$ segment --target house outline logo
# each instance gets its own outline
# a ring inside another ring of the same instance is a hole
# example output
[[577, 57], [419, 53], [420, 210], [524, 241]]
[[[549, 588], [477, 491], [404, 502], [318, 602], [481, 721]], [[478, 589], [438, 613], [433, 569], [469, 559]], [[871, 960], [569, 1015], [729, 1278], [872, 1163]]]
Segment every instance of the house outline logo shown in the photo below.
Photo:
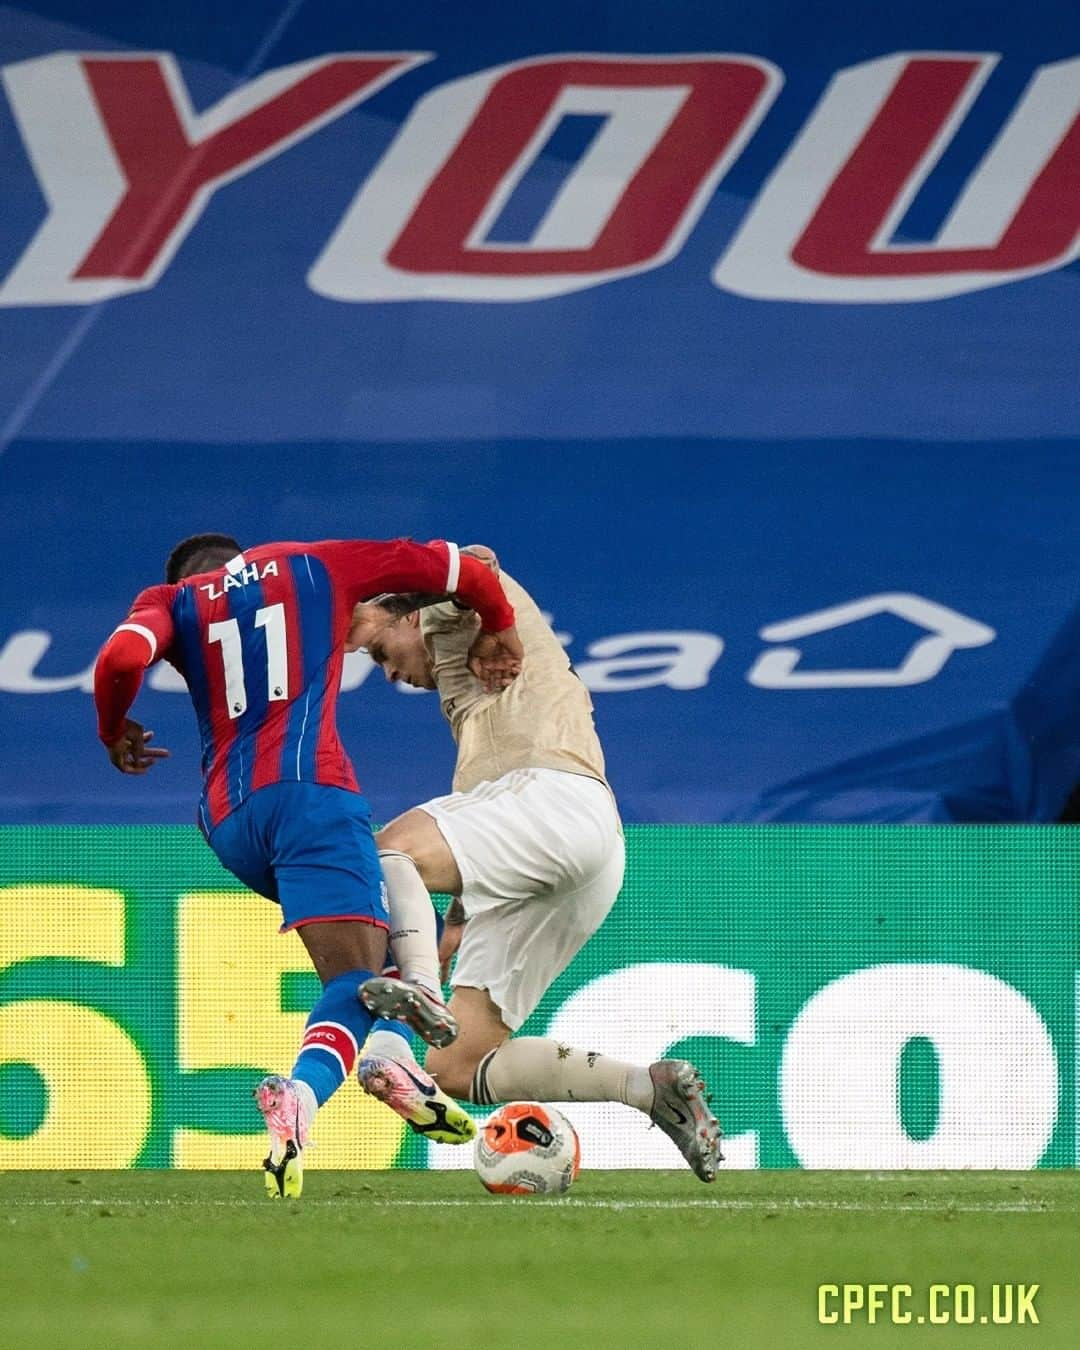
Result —
[[784, 645], [763, 652], [745, 678], [755, 686], [771, 689], [799, 689], [897, 687], [918, 684], [936, 677], [955, 650], [985, 646], [997, 637], [995, 630], [946, 606], [911, 593], [886, 591], [762, 627], [758, 634], [766, 642], [787, 644], [882, 614], [892, 614], [928, 631], [914, 643], [899, 666], [892, 668], [798, 670], [803, 651], [797, 646]]

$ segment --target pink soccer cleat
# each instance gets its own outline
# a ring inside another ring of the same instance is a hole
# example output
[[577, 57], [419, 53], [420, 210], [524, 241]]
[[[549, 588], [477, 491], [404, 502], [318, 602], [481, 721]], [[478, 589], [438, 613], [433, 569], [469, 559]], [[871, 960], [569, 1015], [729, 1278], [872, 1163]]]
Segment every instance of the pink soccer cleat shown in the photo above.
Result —
[[303, 1153], [310, 1127], [307, 1108], [293, 1081], [278, 1075], [268, 1075], [258, 1084], [253, 1093], [257, 1105], [264, 1118], [270, 1137], [270, 1151], [263, 1164], [266, 1189], [271, 1198], [299, 1198], [303, 1187]]
[[433, 1078], [413, 1061], [405, 1062], [385, 1056], [365, 1054], [361, 1059], [357, 1070], [359, 1081], [366, 1092], [381, 1101], [407, 1122], [415, 1132], [435, 1142], [457, 1144], [465, 1143], [475, 1137], [476, 1127], [470, 1115], [437, 1086]]

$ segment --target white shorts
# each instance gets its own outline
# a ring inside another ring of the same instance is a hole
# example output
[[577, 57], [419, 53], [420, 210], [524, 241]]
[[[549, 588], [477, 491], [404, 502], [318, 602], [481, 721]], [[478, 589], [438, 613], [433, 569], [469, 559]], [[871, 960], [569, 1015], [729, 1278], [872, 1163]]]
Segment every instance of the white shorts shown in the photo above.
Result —
[[435, 820], [453, 855], [463, 880], [462, 901], [467, 919], [451, 984], [486, 989], [512, 1031], [519, 1028], [536, 1007], [545, 992], [607, 916], [621, 888], [625, 863], [624, 842], [617, 809], [607, 785], [583, 775], [551, 769], [518, 769], [466, 792], [436, 798], [419, 806]]

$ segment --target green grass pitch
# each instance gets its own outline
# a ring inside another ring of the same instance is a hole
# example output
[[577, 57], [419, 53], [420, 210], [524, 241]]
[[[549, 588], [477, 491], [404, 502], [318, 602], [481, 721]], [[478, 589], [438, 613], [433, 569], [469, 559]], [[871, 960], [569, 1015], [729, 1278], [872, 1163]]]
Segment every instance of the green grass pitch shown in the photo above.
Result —
[[[517, 1200], [487, 1196], [470, 1173], [308, 1173], [304, 1199], [287, 1203], [267, 1200], [258, 1173], [131, 1172], [4, 1173], [0, 1177], [0, 1347], [95, 1350], [99, 1347], [300, 1347], [305, 1350], [345, 1347], [503, 1347], [738, 1348], [951, 1346], [1053, 1349], [1080, 1346], [1080, 1177], [1075, 1173], [861, 1173], [729, 1172], [707, 1188], [686, 1172], [586, 1172], [563, 1199]], [[972, 1284], [984, 1309], [993, 1284], [1037, 1284], [1038, 1326], [893, 1324], [819, 1325], [817, 1288], [821, 1284], [905, 1283], [914, 1286], [913, 1315], [924, 1307], [930, 1284]]]

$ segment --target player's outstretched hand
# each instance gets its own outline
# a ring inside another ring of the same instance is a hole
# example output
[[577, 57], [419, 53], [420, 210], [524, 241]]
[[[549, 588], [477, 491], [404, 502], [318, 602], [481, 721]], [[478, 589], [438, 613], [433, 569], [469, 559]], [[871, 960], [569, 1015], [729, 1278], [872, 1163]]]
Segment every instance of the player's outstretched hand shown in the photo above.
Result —
[[152, 747], [148, 744], [154, 735], [153, 731], [130, 719], [126, 719], [121, 736], [105, 748], [112, 763], [121, 773], [138, 775], [145, 774], [156, 760], [169, 757], [170, 751], [164, 748]]
[[498, 633], [479, 632], [470, 649], [467, 660], [469, 670], [482, 682], [489, 693], [498, 692], [509, 685], [521, 670], [524, 652], [516, 627], [512, 626]]
[[352, 652], [369, 647], [383, 627], [393, 621], [393, 615], [380, 604], [373, 602], [360, 602], [354, 608], [349, 633], [345, 643], [345, 652]]

